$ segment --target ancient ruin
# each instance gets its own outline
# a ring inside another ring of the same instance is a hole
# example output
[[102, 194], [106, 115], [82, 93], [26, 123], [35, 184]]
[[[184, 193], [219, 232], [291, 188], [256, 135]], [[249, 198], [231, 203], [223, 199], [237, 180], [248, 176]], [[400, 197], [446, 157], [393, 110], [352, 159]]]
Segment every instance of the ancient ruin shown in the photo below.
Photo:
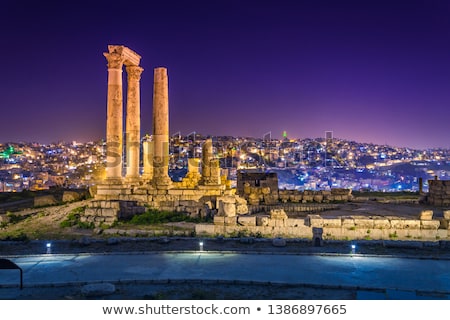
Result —
[[[141, 213], [148, 208], [179, 212], [195, 217], [212, 217], [214, 223], [195, 225], [195, 234], [208, 236], [257, 235], [271, 237], [311, 238], [315, 245], [322, 245], [323, 239], [418, 239], [427, 240], [448, 239], [450, 231], [450, 210], [444, 210], [442, 217], [436, 218], [432, 210], [425, 210], [406, 216], [382, 215], [370, 208], [365, 211], [355, 207], [348, 209], [347, 214], [338, 206], [354, 201], [351, 189], [336, 189], [316, 191], [279, 190], [277, 175], [272, 173], [242, 171], [238, 175], [237, 188], [231, 188], [229, 182], [221, 173], [219, 162], [214, 153], [212, 139], [206, 140], [202, 147], [202, 157], [189, 159], [187, 175], [180, 181], [173, 182], [168, 173], [169, 153], [169, 116], [168, 73], [165, 67], [154, 68], [153, 103], [153, 131], [151, 136], [140, 137], [140, 77], [143, 70], [139, 65], [141, 57], [125, 46], [108, 46], [108, 52], [104, 54], [108, 63], [107, 140], [107, 156], [106, 179], [96, 187], [96, 193], [82, 217], [83, 221], [92, 222], [97, 226], [110, 225], [118, 219]], [[441, 206], [448, 205], [450, 183], [446, 181], [430, 181], [429, 203]], [[122, 81], [122, 69], [125, 64], [128, 77], [128, 86], [126, 116], [126, 138], [124, 151], [122, 120], [123, 116]], [[140, 170], [140, 146], [142, 139], [142, 174]], [[125, 176], [123, 170], [122, 152], [126, 160]]]
[[128, 92], [127, 96], [126, 129], [127, 178], [132, 180], [138, 178], [139, 166], [140, 124], [140, 77], [143, 70], [139, 65], [141, 57], [136, 53], [128, 48], [123, 46], [117, 46], [109, 45], [107, 53], [104, 53], [108, 63], [108, 82], [107, 105], [107, 130], [106, 134], [107, 150], [107, 159], [106, 178], [109, 183], [122, 183], [122, 175], [123, 121], [123, 98], [122, 77], [123, 67], [125, 64], [128, 77]]
[[[153, 131], [151, 136], [147, 136], [142, 139], [143, 161], [143, 172], [139, 173], [140, 145], [140, 92], [139, 81], [143, 70], [139, 65], [141, 57], [135, 52], [125, 46], [109, 45], [107, 53], [103, 53], [108, 63], [107, 135], [107, 153], [106, 180], [97, 186], [94, 199], [85, 212], [84, 219], [97, 225], [113, 223], [117, 219], [143, 212], [149, 207], [165, 210], [184, 212], [193, 216], [206, 216], [216, 212], [228, 211], [246, 213], [246, 201], [235, 195], [235, 190], [230, 189], [225, 179], [220, 174], [219, 162], [213, 153], [212, 141], [208, 139], [203, 146], [202, 159], [190, 159], [188, 173], [181, 182], [173, 182], [168, 175], [169, 151], [169, 116], [168, 73], [165, 67], [154, 68], [153, 105]], [[128, 77], [128, 90], [126, 114], [126, 139], [125, 144], [126, 174], [122, 176], [123, 128], [122, 69], [125, 64]]]

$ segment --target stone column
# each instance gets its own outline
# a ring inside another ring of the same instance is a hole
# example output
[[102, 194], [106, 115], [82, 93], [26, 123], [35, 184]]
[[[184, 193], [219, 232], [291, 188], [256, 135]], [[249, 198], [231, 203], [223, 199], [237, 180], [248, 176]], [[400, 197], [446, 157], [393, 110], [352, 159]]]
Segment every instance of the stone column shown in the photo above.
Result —
[[116, 52], [110, 49], [110, 53], [103, 53], [108, 62], [108, 82], [107, 105], [106, 143], [107, 147], [106, 179], [111, 183], [120, 183], [122, 178], [122, 157], [123, 135], [123, 108], [122, 85], [122, 69], [124, 61], [124, 58], [121, 52]]
[[169, 152], [169, 120], [168, 97], [168, 82], [167, 69], [163, 67], [154, 68], [154, 80], [153, 103], [153, 144], [154, 148], [153, 169], [153, 178], [155, 185], [161, 188], [168, 188], [171, 184], [171, 180], [168, 174]]
[[208, 138], [204, 143], [202, 147], [202, 176], [201, 183], [204, 185], [220, 185], [220, 165], [218, 159], [214, 159], [212, 139]]
[[202, 147], [202, 160], [201, 164], [202, 170], [202, 184], [209, 184], [211, 179], [211, 167], [210, 165], [213, 158], [213, 148], [212, 141], [210, 138], [206, 139]]
[[128, 77], [127, 107], [126, 112], [126, 156], [127, 162], [126, 179], [130, 182], [136, 182], [139, 178], [140, 143], [140, 79], [143, 68], [136, 66], [127, 66], [126, 69]]
[[146, 137], [143, 141], [143, 172], [142, 179], [146, 181], [150, 181], [153, 177], [153, 159], [154, 155], [153, 146], [153, 141], [149, 138], [151, 137]]

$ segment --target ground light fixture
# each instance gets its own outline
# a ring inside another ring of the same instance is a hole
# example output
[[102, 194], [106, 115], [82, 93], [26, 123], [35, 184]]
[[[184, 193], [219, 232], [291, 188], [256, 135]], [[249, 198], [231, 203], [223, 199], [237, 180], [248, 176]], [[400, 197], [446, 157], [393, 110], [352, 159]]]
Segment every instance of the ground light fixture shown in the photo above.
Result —
[[46, 252], [47, 254], [51, 254], [51, 249], [52, 245], [51, 242], [47, 242], [46, 245], [46, 250], [47, 248]]
[[355, 254], [356, 249], [356, 245], [354, 244], [352, 244], [351, 247], [351, 253], [354, 254]]
[[199, 251], [203, 251], [203, 245], [204, 245], [203, 241], [199, 241]]

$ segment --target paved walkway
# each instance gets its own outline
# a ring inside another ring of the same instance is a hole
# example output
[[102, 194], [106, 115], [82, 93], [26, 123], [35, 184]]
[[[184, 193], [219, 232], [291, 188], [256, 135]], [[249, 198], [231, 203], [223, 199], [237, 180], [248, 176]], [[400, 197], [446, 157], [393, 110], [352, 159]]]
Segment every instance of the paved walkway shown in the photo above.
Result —
[[[194, 252], [188, 253], [105, 254], [45, 255], [10, 257], [10, 259], [23, 269], [23, 277], [24, 287], [31, 286], [99, 281], [109, 281], [187, 279], [220, 280], [237, 280], [265, 282], [311, 284], [329, 286], [342, 286], [385, 289], [397, 292], [407, 291], [416, 292], [420, 291], [441, 293], [441, 297], [450, 298], [450, 260], [420, 259], [350, 255], [279, 255]], [[19, 283], [19, 270], [0, 270], [0, 287], [13, 287]]]

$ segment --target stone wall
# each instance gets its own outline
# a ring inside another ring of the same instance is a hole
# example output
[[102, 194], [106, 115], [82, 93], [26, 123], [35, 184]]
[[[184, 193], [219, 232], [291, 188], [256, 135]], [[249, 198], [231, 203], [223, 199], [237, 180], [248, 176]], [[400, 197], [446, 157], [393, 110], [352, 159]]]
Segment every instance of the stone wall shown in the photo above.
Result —
[[303, 191], [295, 190], [278, 190], [274, 192], [270, 187], [256, 187], [245, 184], [244, 185], [242, 193], [238, 193], [247, 200], [249, 204], [255, 206], [264, 204], [265, 205], [271, 205], [282, 202], [283, 203], [319, 203], [342, 202], [351, 201], [353, 197], [350, 189], [342, 189], [338, 188], [329, 190], [322, 190], [318, 191], [308, 190]]
[[283, 204], [267, 205], [263, 204], [259, 205], [248, 205], [248, 214], [255, 214], [263, 212], [269, 212], [273, 209], [283, 209], [287, 212], [298, 213], [307, 213], [318, 212], [335, 209], [339, 208], [339, 204], [327, 203], [281, 203]]
[[237, 184], [236, 193], [240, 196], [247, 200], [249, 204], [253, 205], [257, 205], [261, 203], [268, 204], [273, 204], [279, 202], [278, 195], [278, 179], [276, 173], [257, 172], [239, 171], [237, 177]]
[[138, 205], [136, 201], [124, 201], [116, 200], [112, 201], [96, 200], [92, 200], [88, 205], [84, 213], [80, 218], [82, 222], [93, 222], [96, 226], [103, 225], [110, 225], [116, 221], [121, 218], [128, 218], [134, 215], [139, 214], [145, 212], [145, 207]]
[[353, 199], [350, 189], [335, 188], [330, 190], [321, 190], [317, 191], [309, 190], [302, 191], [292, 190], [279, 190], [279, 200], [284, 203], [288, 202], [295, 203], [313, 203], [311, 202], [320, 203], [339, 202], [343, 201], [345, 202]]
[[[136, 187], [124, 185], [98, 185], [95, 199], [90, 207], [86, 209], [85, 215], [87, 220], [96, 224], [110, 224], [128, 214], [132, 215], [138, 212], [144, 212], [148, 208], [152, 208], [163, 211], [180, 212], [186, 213], [191, 217], [206, 217], [215, 215], [230, 216], [248, 213], [247, 202], [242, 198], [236, 195], [233, 190], [227, 189], [223, 186], [198, 186], [195, 188], [184, 188], [158, 189], [147, 186], [140, 186]], [[135, 207], [137, 209], [127, 210], [118, 207], [120, 203], [129, 203], [131, 207]]]
[[273, 237], [301, 238], [312, 239], [314, 231], [320, 230], [324, 239], [337, 240], [351, 240], [355, 239], [376, 240], [424, 240], [433, 241], [450, 239], [450, 211], [445, 213], [443, 219], [432, 219], [429, 211], [421, 213], [417, 219], [405, 219], [397, 217], [359, 216], [345, 216], [328, 218], [317, 215], [309, 215], [305, 218], [289, 218], [277, 209], [265, 215], [244, 215], [232, 217], [214, 217], [214, 224], [198, 224], [195, 232], [199, 235], [218, 236], [216, 235], [231, 236], [239, 235]]
[[427, 202], [432, 205], [439, 206], [450, 206], [450, 180], [428, 180], [429, 188], [429, 192], [427, 198]]
[[38, 196], [34, 198], [34, 207], [41, 207], [54, 205], [58, 204], [58, 202], [54, 195], [44, 195], [42, 196]]

